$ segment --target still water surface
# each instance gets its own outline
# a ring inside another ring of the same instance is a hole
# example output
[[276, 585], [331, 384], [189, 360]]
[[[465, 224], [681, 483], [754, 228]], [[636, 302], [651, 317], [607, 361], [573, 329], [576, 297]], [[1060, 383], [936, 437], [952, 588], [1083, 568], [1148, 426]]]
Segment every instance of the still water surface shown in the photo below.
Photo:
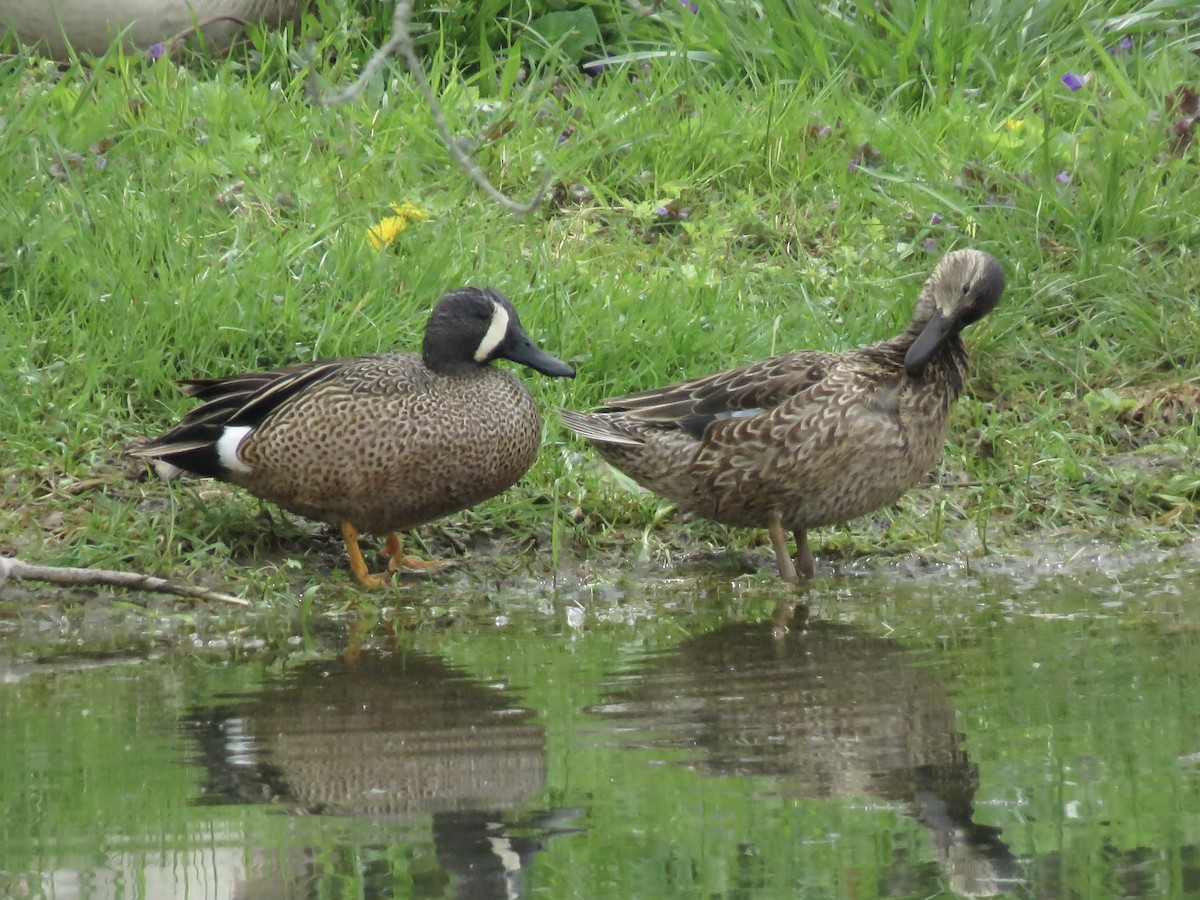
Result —
[[[1136, 564], [1080, 560], [1069, 566], [995, 571], [879, 572], [818, 580], [785, 634], [771, 620], [788, 589], [767, 580], [683, 580], [507, 597], [484, 591], [451, 624], [371, 631], [357, 655], [339, 632], [304, 640], [284, 634], [214, 646], [201, 635], [146, 654], [143, 644], [76, 649], [70, 628], [51, 643], [14, 628], [0, 648], [0, 897], [165, 898], [601, 897], [848, 898], [983, 895], [1026, 897], [1200, 897], [1200, 567], [1195, 547]], [[437, 585], [418, 589], [436, 603]]]

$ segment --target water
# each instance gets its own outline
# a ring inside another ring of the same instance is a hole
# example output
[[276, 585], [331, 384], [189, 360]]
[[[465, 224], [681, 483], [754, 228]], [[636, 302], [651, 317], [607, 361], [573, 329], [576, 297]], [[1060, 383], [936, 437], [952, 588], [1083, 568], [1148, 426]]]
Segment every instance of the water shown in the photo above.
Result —
[[[1137, 565], [1096, 558], [979, 573], [887, 571], [824, 579], [805, 596], [786, 633], [777, 627], [794, 596], [775, 583], [697, 578], [509, 597], [475, 591], [463, 614], [437, 620], [397, 618], [395, 635], [378, 626], [358, 645], [339, 628], [300, 641], [298, 627], [245, 625], [230, 635], [146, 637], [153, 623], [101, 644], [82, 622], [61, 623], [50, 639], [33, 615], [11, 627], [0, 656], [3, 763], [0, 772], [0, 897], [137, 898], [616, 897], [843, 898], [991, 895], [1025, 897], [1200, 897], [1200, 564], [1187, 548]], [[418, 588], [434, 606], [444, 587]]]

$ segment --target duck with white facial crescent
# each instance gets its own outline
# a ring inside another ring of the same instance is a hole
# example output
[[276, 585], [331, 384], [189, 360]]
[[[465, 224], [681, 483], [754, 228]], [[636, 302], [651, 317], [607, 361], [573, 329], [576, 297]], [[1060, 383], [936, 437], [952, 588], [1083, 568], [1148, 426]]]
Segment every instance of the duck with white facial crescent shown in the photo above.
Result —
[[[303, 363], [269, 371], [181, 382], [184, 392], [203, 402], [174, 427], [137, 453], [157, 464], [229, 482], [297, 514], [340, 527], [355, 578], [364, 586], [382, 586], [398, 568], [423, 566], [404, 554], [396, 533], [477, 504], [507, 489], [530, 468], [540, 445], [543, 422], [533, 400], [519, 378], [490, 364], [504, 358], [551, 377], [573, 377], [575, 369], [537, 347], [522, 327], [510, 299], [495, 289], [467, 287], [444, 294], [429, 316], [421, 354], [395, 352]], [[387, 535], [388, 575], [370, 574], [357, 542], [360, 530]]]

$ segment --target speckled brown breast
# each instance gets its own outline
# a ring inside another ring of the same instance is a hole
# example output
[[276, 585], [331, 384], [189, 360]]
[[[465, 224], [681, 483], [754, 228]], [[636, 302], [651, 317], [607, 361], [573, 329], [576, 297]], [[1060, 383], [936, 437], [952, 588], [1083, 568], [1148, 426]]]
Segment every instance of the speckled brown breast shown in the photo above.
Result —
[[374, 532], [402, 531], [481, 502], [515, 484], [534, 461], [541, 438], [541, 418], [529, 394], [517, 377], [491, 366], [454, 376], [432, 374], [415, 354], [395, 353], [365, 358], [339, 372], [337, 378], [306, 391], [274, 412], [240, 445], [239, 456], [253, 470], [230, 478], [254, 494], [300, 515], [336, 524], [347, 520], [360, 530]]

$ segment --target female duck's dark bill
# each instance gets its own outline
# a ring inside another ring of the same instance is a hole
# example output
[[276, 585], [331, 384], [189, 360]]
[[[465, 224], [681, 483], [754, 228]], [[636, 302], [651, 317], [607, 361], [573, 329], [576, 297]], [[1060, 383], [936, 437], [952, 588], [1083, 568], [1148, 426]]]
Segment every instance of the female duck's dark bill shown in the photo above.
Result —
[[935, 310], [934, 314], [905, 354], [905, 369], [910, 378], [919, 375], [928, 361], [947, 338], [956, 333], [961, 327], [955, 319], [944, 316], [940, 310]]

